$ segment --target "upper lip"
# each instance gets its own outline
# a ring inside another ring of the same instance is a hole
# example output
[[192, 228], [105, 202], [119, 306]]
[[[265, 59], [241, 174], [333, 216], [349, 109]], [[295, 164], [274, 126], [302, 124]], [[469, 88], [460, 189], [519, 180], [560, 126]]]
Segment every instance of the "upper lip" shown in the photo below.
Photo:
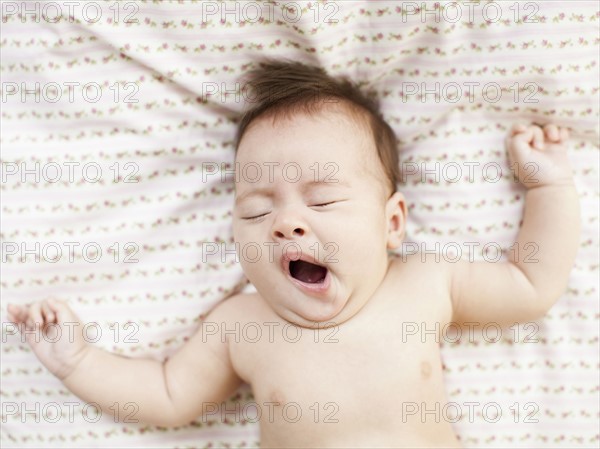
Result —
[[295, 261], [300, 260], [307, 262], [324, 267], [324, 268], [329, 269], [325, 265], [321, 263], [317, 260], [309, 255], [309, 254], [301, 250], [301, 254], [296, 254], [290, 255], [284, 254], [281, 259], [281, 264], [283, 269], [287, 274], [291, 276], [289, 265], [291, 261]]

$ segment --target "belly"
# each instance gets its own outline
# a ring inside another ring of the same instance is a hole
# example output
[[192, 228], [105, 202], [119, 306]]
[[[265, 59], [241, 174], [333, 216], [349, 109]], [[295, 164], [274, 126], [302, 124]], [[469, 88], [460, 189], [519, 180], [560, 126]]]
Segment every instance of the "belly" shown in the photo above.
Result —
[[382, 339], [376, 344], [367, 340], [360, 341], [340, 341], [330, 344], [304, 344], [300, 342], [283, 348], [276, 345], [257, 354], [255, 369], [251, 381], [255, 397], [256, 417], [260, 412], [261, 447], [460, 447], [449, 421], [443, 416], [443, 406], [447, 403], [438, 346], [430, 343], [411, 345], [391, 343]]

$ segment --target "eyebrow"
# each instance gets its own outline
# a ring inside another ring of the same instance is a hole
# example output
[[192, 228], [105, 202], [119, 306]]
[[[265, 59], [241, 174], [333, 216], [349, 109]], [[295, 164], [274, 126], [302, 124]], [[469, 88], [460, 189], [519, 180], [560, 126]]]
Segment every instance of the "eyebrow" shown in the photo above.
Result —
[[[257, 196], [263, 196], [271, 198], [275, 195], [274, 191], [269, 187], [262, 187], [247, 191], [236, 197], [235, 202], [236, 205], [246, 199], [250, 197]], [[351, 187], [349, 183], [344, 181], [338, 180], [329, 181], [321, 180], [315, 180], [308, 182], [304, 183], [302, 187], [302, 192], [318, 186], [340, 186], [348, 188]]]

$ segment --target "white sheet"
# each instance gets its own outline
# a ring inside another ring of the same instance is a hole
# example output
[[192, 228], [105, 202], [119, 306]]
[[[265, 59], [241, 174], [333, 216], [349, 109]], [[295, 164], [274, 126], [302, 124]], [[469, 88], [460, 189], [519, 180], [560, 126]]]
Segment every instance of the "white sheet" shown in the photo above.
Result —
[[[163, 358], [173, 353], [196, 328], [199, 314], [245, 286], [246, 280], [233, 255], [209, 254], [214, 241], [231, 245], [232, 184], [216, 175], [202, 179], [203, 166], [233, 161], [234, 119], [244, 107], [244, 98], [231, 93], [239, 76], [262, 55], [289, 57], [321, 65], [334, 74], [347, 74], [379, 92], [383, 113], [398, 134], [402, 161], [420, 167], [403, 188], [410, 204], [409, 242], [428, 245], [471, 242], [496, 242], [506, 249], [515, 239], [523, 204], [523, 189], [511, 181], [502, 142], [507, 130], [516, 121], [554, 122], [572, 128], [570, 152], [582, 205], [583, 239], [567, 292], [539, 324], [537, 344], [522, 341], [534, 327], [522, 330], [515, 345], [506, 332], [500, 342], [444, 343], [443, 354], [449, 399], [461, 405], [464, 418], [454, 426], [466, 447], [598, 447], [598, 328], [598, 99], [598, 4], [590, 2], [495, 3], [491, 6], [442, 3], [445, 13], [422, 15], [413, 8], [421, 2], [352, 2], [318, 2], [319, 16], [304, 1], [300, 20], [273, 4], [273, 21], [266, 6], [253, 24], [253, 11], [228, 2], [229, 13], [221, 24], [222, 3], [162, 2], [97, 3], [100, 8], [73, 5], [74, 21], [68, 18], [68, 5], [57, 1], [64, 18], [52, 24], [56, 11], [42, 4], [37, 18], [10, 13], [14, 2], [3, 2], [2, 64], [2, 250], [7, 262], [2, 265], [2, 446], [6, 447], [246, 447], [258, 444], [258, 427], [241, 418], [224, 423], [216, 416], [179, 429], [161, 429], [147, 425], [115, 423], [108, 415], [95, 422], [81, 413], [84, 405], [43, 368], [28, 348], [6, 325], [6, 303], [24, 303], [54, 295], [68, 300], [84, 322], [97, 322], [102, 335], [96, 345], [127, 355]], [[504, 176], [497, 181], [434, 182], [430, 174], [420, 181], [422, 171], [450, 161], [474, 163], [501, 168]], [[489, 403], [498, 403], [503, 417], [490, 423], [494, 408], [470, 421], [466, 404], [477, 401], [476, 413]], [[39, 183], [31, 173], [21, 182], [20, 162], [33, 169], [40, 162]], [[38, 263], [31, 252], [21, 264], [21, 244], [43, 255]], [[414, 89], [435, 91], [440, 82], [438, 102], [430, 92], [422, 101]], [[247, 387], [228, 402], [252, 400]], [[23, 87], [33, 89], [40, 82], [39, 103], [33, 94], [20, 95]], [[138, 182], [114, 182], [117, 166], [119, 176], [135, 175]], [[50, 161], [62, 168], [60, 182], [46, 182], [55, 176]], [[58, 247], [64, 252], [57, 263], [44, 262]], [[525, 423], [525, 415], [533, 410], [538, 423]], [[59, 101], [53, 102], [55, 82], [63, 92]], [[102, 252], [97, 262], [91, 262], [97, 243]], [[522, 22], [535, 9], [537, 22]], [[71, 263], [67, 245], [76, 245]], [[77, 163], [70, 183], [68, 166]], [[129, 263], [125, 262], [126, 250], [134, 250]], [[515, 423], [510, 407], [521, 412]], [[458, 84], [461, 99], [451, 98]], [[135, 328], [134, 343], [125, 339]], [[85, 97], [80, 86], [90, 83]], [[64, 415], [53, 423], [57, 409]], [[523, 89], [516, 100], [515, 87]], [[70, 414], [67, 403], [76, 402]], [[496, 87], [502, 91], [495, 103]]]

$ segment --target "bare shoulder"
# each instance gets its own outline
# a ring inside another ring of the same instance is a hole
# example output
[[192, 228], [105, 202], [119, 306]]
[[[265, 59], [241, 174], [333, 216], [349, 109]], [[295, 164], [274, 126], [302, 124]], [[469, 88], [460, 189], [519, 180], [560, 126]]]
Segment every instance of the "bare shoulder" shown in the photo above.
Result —
[[417, 303], [431, 311], [436, 311], [435, 316], [442, 321], [450, 320], [452, 315], [451, 292], [451, 277], [452, 267], [450, 262], [435, 254], [418, 253], [409, 255], [398, 255], [391, 260], [388, 276], [392, 279], [394, 291], [401, 291], [407, 296], [418, 299]]
[[401, 278], [409, 277], [416, 282], [424, 280], [441, 282], [444, 283], [449, 281], [450, 272], [452, 268], [450, 263], [445, 258], [438, 254], [424, 253], [416, 253], [418, 254], [398, 255], [392, 258], [390, 265], [390, 271], [396, 278], [403, 277]]
[[[257, 364], [261, 356], [261, 350], [265, 349], [261, 343], [265, 339], [253, 340], [257, 326], [259, 335], [267, 335], [262, 327], [263, 323], [270, 323], [281, 320], [272, 310], [260, 294], [256, 293], [244, 293], [231, 296], [218, 304], [208, 315], [205, 322], [210, 327], [209, 331], [212, 337], [222, 342], [226, 342], [227, 354], [233, 368], [241, 380], [251, 384]], [[250, 338], [246, 332], [250, 332]]]

